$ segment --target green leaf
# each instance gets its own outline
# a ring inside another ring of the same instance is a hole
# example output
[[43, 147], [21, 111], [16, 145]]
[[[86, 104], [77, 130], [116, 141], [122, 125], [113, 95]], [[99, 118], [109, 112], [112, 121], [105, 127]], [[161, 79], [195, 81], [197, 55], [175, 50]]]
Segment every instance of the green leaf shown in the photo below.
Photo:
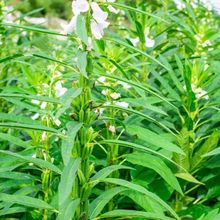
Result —
[[86, 72], [87, 64], [87, 57], [88, 53], [83, 51], [79, 50], [77, 54], [77, 65], [80, 71], [83, 75], [83, 76], [87, 78], [87, 70]]
[[133, 143], [125, 141], [115, 140], [111, 140], [112, 139], [108, 140], [104, 140], [99, 143], [108, 144], [117, 144], [121, 146], [132, 148], [136, 150], [142, 151], [147, 153], [151, 153], [159, 156], [165, 159], [170, 162], [176, 166], [180, 168], [180, 170], [185, 170], [183, 171], [187, 172], [185, 169], [175, 162], [169, 158], [157, 151], [153, 150], [149, 148], [148, 147]]
[[7, 202], [15, 204], [23, 205], [24, 206], [36, 208], [43, 209], [48, 209], [54, 211], [56, 209], [47, 203], [39, 199], [34, 198], [27, 196], [15, 195], [11, 195], [3, 193], [0, 193], [0, 201]]
[[37, 100], [51, 103], [55, 103], [59, 104], [59, 100], [58, 100], [54, 98], [43, 96], [29, 95], [25, 94], [13, 93], [0, 93], [0, 97], [4, 98], [5, 97], [15, 97], [22, 98]]
[[51, 170], [59, 174], [61, 174], [61, 173], [60, 169], [53, 164], [47, 161], [36, 158], [33, 158], [29, 156], [23, 156], [17, 153], [15, 153], [8, 151], [0, 150], [0, 154], [3, 154], [11, 156], [25, 161], [31, 163], [33, 163], [38, 166], [44, 168]]
[[24, 180], [22, 181], [28, 180], [32, 180], [36, 179], [36, 177], [29, 174], [24, 173], [20, 172], [15, 172], [9, 171], [11, 172], [0, 172], [0, 178], [8, 179], [19, 180]]
[[135, 82], [131, 80], [124, 79], [113, 75], [109, 75], [103, 74], [102, 75], [108, 78], [118, 80], [116, 81], [121, 81], [138, 88], [154, 96], [159, 98], [159, 99], [163, 101], [172, 107], [175, 111], [179, 112], [178, 108], [175, 106], [166, 98], [154, 91], [153, 92], [153, 88], [148, 84], [143, 84], [143, 85], [139, 83]]
[[152, 117], [149, 116], [139, 111], [128, 108], [121, 107], [116, 105], [104, 105], [106, 106], [102, 106], [106, 108], [111, 108], [123, 111], [130, 113], [132, 113], [136, 115], [138, 115], [144, 118], [149, 121], [154, 123], [155, 124], [156, 124], [162, 128], [175, 136], [175, 134], [172, 130], [162, 123]]
[[133, 125], [132, 126], [128, 126], [126, 127], [128, 132], [133, 135], [137, 135], [139, 138], [143, 140], [147, 143], [156, 147], [160, 148], [173, 152], [184, 155], [184, 153], [182, 149], [168, 140], [164, 137], [150, 130], [139, 126]]
[[119, 165], [112, 165], [107, 167], [106, 167], [97, 172], [97, 173], [89, 180], [94, 181], [105, 178], [113, 172], [120, 169], [134, 169], [132, 168], [127, 166]]
[[125, 180], [114, 178], [107, 178], [102, 180], [102, 182], [104, 182], [118, 185], [131, 189], [135, 191], [137, 191], [144, 194], [150, 198], [156, 201], [157, 202], [173, 215], [176, 219], [180, 220], [180, 219], [173, 209], [166, 203], [156, 195], [156, 194], [149, 191], [143, 187], [139, 185], [129, 182]]
[[101, 220], [103, 218], [113, 218], [117, 219], [121, 217], [128, 219], [136, 217], [147, 219], [164, 220], [174, 220], [174, 218], [166, 217], [166, 216], [154, 213], [140, 211], [128, 210], [112, 210], [114, 211], [110, 211], [100, 216]]
[[61, 211], [56, 219], [57, 220], [72, 220], [75, 214], [77, 208], [80, 202], [80, 199], [76, 199], [76, 200], [71, 201], [67, 206], [64, 211]]
[[22, 29], [29, 31], [37, 32], [47, 34], [54, 35], [63, 36], [67, 36], [65, 35], [60, 33], [52, 30], [45, 29], [32, 26], [19, 25], [15, 24], [7, 23], [5, 23], [2, 25], [15, 28]]
[[123, 46], [127, 48], [132, 50], [133, 51], [137, 52], [146, 57], [155, 63], [167, 70], [168, 70], [166, 66], [162, 64], [162, 63], [152, 56], [141, 50], [137, 48], [132, 46], [124, 41], [121, 40], [116, 38], [108, 38], [106, 39], [115, 43], [119, 43], [118, 44]]
[[6, 133], [0, 133], [0, 139], [10, 142], [16, 145], [24, 148], [28, 148], [32, 146], [28, 143], [24, 141], [19, 138]]
[[175, 176], [164, 162], [163, 160], [155, 156], [149, 154], [136, 152], [126, 156], [127, 161], [131, 162], [130, 163], [146, 167], [152, 169], [160, 175], [170, 186], [178, 192], [183, 195], [182, 189], [181, 188]]
[[62, 105], [62, 107], [58, 109], [57, 113], [56, 114], [56, 118], [58, 118], [69, 108], [70, 108], [73, 101], [73, 100], [81, 94], [82, 90], [81, 88], [77, 89], [71, 88], [72, 89], [68, 89], [62, 97], [61, 95], [60, 102]]
[[5, 208], [0, 210], [0, 216], [3, 216], [13, 214], [22, 213], [26, 211], [26, 209], [22, 207], [14, 207], [10, 208]]
[[79, 158], [75, 159], [71, 158], [68, 163], [67, 166], [65, 166], [63, 171], [61, 175], [61, 178], [58, 189], [59, 193], [58, 195], [59, 197], [59, 206], [62, 207], [63, 207], [63, 205], [71, 195], [72, 190], [74, 183], [76, 175], [76, 173], [78, 169], [81, 162], [81, 161]]
[[76, 32], [76, 33], [78, 36], [82, 41], [84, 43], [87, 45], [88, 45], [88, 37], [87, 33], [86, 22], [84, 16], [80, 15], [77, 16]]
[[135, 203], [136, 204], [143, 208], [146, 211], [150, 212], [163, 214], [163, 213], [165, 210], [162, 206], [155, 201], [143, 194], [136, 191], [129, 190], [124, 192], [123, 191], [122, 195], [126, 196], [133, 200]]
[[154, 14], [149, 13], [143, 10], [141, 10], [137, 8], [131, 7], [128, 5], [118, 3], [108, 2], [108, 4], [111, 4], [113, 6], [127, 10], [128, 10], [138, 13], [152, 17], [160, 21], [162, 21], [168, 24], [169, 24], [169, 22], [158, 16]]
[[138, 107], [142, 107], [155, 113], [158, 113], [163, 115], [168, 116], [166, 112], [161, 109], [161, 107], [158, 107], [153, 105], [149, 103], [148, 104], [148, 99], [146, 98], [140, 97], [142, 98], [123, 98], [122, 101], [128, 102], [131, 106]]
[[41, 122], [39, 121], [30, 119], [30, 117], [26, 117], [26, 116], [19, 115], [12, 113], [0, 113], [0, 121], [5, 122], [9, 122], [7, 121], [14, 122], [28, 124], [34, 124], [41, 125]]
[[10, 122], [6, 123], [0, 123], [0, 127], [8, 128], [23, 129], [31, 130], [44, 131], [54, 133], [58, 133], [58, 131], [56, 129], [48, 127], [41, 125], [35, 125], [27, 124], [17, 123]]
[[89, 215], [90, 219], [93, 219], [99, 215], [103, 209], [109, 202], [113, 197], [122, 192], [128, 189], [124, 188], [125, 187], [116, 187], [111, 189], [110, 189], [104, 192], [94, 200], [92, 202], [89, 207]]
[[215, 209], [211, 211], [206, 215], [204, 215], [197, 220], [219, 220], [220, 216], [219, 211], [219, 209]]
[[192, 161], [192, 169], [196, 169], [205, 158], [203, 155], [205, 155], [211, 151], [215, 148], [217, 147], [220, 135], [218, 130], [215, 130], [204, 143], [195, 153], [193, 156]]
[[217, 148], [203, 155], [202, 157], [208, 157], [220, 154], [220, 147]]
[[71, 122], [69, 122], [66, 127], [67, 127], [67, 136], [66, 138], [62, 140], [61, 151], [63, 161], [65, 166], [67, 166], [72, 155], [72, 150], [74, 146], [75, 138], [77, 133], [80, 129], [82, 127], [82, 123], [77, 122], [73, 121]]
[[201, 184], [202, 186], [203, 183], [199, 181], [195, 178], [189, 173], [176, 173], [175, 176], [182, 179], [186, 180], [186, 181], [198, 184]]

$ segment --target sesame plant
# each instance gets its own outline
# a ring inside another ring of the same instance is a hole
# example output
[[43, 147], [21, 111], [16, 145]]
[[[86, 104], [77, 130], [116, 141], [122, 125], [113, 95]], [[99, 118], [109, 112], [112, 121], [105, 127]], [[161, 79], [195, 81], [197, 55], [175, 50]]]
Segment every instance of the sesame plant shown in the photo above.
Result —
[[[213, 1], [198, 0], [188, 1], [104, 0], [82, 0], [64, 1], [66, 7], [71, 4], [71, 15], [68, 21], [62, 21], [65, 25], [60, 29], [50, 25], [47, 16], [39, 18], [44, 8], [51, 10], [47, 2], [37, 1], [33, 4], [38, 7], [26, 11], [22, 1], [17, 3], [1, 0], [0, 5], [0, 141], [0, 219], [43, 220], [68, 220], [129, 219], [140, 220], [144, 219], [177, 220], [185, 219], [216, 220], [220, 218], [220, 198], [219, 171], [220, 163], [219, 130], [220, 116], [219, 107], [220, 63], [219, 6]], [[58, 10], [54, 2], [51, 14]], [[53, 15], [59, 18], [64, 16], [58, 14]]]

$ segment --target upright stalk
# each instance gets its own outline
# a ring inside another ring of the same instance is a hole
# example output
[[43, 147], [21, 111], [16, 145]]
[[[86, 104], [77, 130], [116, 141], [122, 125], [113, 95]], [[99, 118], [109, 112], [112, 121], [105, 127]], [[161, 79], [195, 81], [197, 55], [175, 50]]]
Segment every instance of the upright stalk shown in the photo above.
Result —
[[[75, 186], [73, 192], [73, 196], [76, 198], [80, 198], [80, 204], [76, 212], [76, 219], [88, 220], [89, 210], [89, 197], [91, 189], [89, 185], [89, 179], [93, 171], [93, 165], [90, 161], [90, 157], [92, 153], [93, 149], [93, 141], [96, 135], [91, 125], [94, 120], [96, 116], [92, 109], [91, 91], [93, 84], [91, 83], [92, 65], [91, 52], [87, 50], [87, 45], [82, 42], [82, 48], [80, 52], [87, 54], [87, 60], [85, 69], [86, 69], [87, 76], [81, 72], [79, 78], [78, 87], [82, 89], [82, 92], [78, 98], [74, 101], [74, 105], [75, 109], [78, 114], [78, 121], [83, 124], [77, 135], [74, 147], [73, 154], [74, 158], [81, 158], [81, 164], [78, 170], [78, 174], [75, 182]], [[87, 33], [90, 33], [90, 10], [86, 17], [86, 23]]]

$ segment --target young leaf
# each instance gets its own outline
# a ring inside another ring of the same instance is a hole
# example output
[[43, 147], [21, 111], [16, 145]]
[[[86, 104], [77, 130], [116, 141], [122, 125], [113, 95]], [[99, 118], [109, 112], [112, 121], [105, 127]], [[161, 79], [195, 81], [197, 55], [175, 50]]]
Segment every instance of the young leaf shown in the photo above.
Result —
[[90, 219], [93, 219], [97, 217], [101, 212], [106, 205], [113, 197], [122, 192], [128, 189], [124, 188], [125, 187], [116, 187], [111, 189], [110, 189], [104, 192], [98, 197], [94, 200], [92, 202], [89, 207], [89, 215]]
[[61, 211], [57, 217], [56, 220], [69, 220], [73, 219], [74, 216], [77, 208], [80, 202], [80, 199], [76, 199], [76, 200], [71, 201], [67, 206], [64, 211]]
[[14, 195], [4, 194], [6, 193], [0, 193], [0, 201], [7, 202], [15, 204], [23, 205], [24, 206], [42, 209], [48, 209], [54, 211], [56, 209], [47, 203], [39, 199], [33, 198], [28, 196]]
[[166, 217], [166, 216], [154, 213], [140, 211], [128, 210], [112, 210], [114, 211], [110, 211], [100, 216], [100, 219], [105, 218], [103, 219], [109, 218], [113, 218], [117, 219], [121, 217], [125, 219], [134, 218], [136, 217], [139, 218], [158, 220], [174, 220], [174, 218]]
[[17, 158], [22, 160], [20, 161], [30, 162], [28, 163], [33, 163], [38, 166], [44, 168], [51, 170], [59, 174], [61, 174], [61, 173], [60, 169], [53, 164], [47, 161], [41, 159], [35, 158], [30, 157], [32, 156], [23, 156], [17, 153], [15, 153], [8, 151], [0, 150], [0, 154], [3, 154], [11, 156]]
[[71, 122], [69, 122], [66, 127], [67, 127], [67, 136], [66, 138], [62, 140], [61, 151], [63, 161], [65, 166], [68, 164], [72, 154], [72, 150], [74, 146], [75, 138], [77, 133], [80, 129], [82, 127], [82, 123], [77, 122], [73, 121]]
[[59, 193], [58, 192], [59, 200], [59, 206], [62, 207], [66, 200], [70, 197], [75, 179], [76, 175], [76, 173], [80, 164], [81, 161], [78, 157], [77, 159], [70, 158], [69, 162], [68, 162], [67, 166], [65, 166], [63, 171], [61, 175], [61, 178], [58, 189]]
[[119, 165], [112, 165], [107, 167], [106, 167], [97, 172], [97, 173], [89, 180], [94, 181], [105, 178], [113, 172], [120, 169], [134, 169], [132, 168], [127, 166]]
[[180, 170], [184, 170], [186, 173], [186, 170], [178, 164], [166, 156], [157, 151], [153, 150], [149, 148], [148, 147], [133, 143], [125, 141], [115, 140], [103, 140], [105, 141], [101, 141], [101, 143], [106, 144], [117, 144], [121, 146], [132, 148], [136, 150], [145, 152], [155, 154], [153, 155], [157, 155], [167, 160], [176, 166], [180, 168]]
[[82, 41], [84, 43], [87, 45], [88, 45], [88, 37], [87, 33], [86, 22], [84, 16], [78, 15], [77, 17], [76, 32], [76, 33], [78, 36]]
[[182, 189], [181, 188], [175, 176], [164, 162], [163, 160], [155, 156], [149, 154], [136, 152], [126, 156], [126, 158], [130, 163], [143, 166], [154, 170], [156, 172], [171, 186], [178, 192], [183, 195]]
[[144, 194], [150, 198], [154, 200], [164, 207], [164, 208], [172, 214], [176, 219], [180, 220], [179, 216], [176, 213], [168, 204], [161, 199], [155, 194], [149, 191], [145, 188], [139, 185], [129, 182], [125, 180], [114, 178], [107, 178], [102, 180], [103, 182], [110, 183], [122, 186]]
[[133, 135], [137, 135], [139, 138], [143, 140], [149, 144], [153, 145], [153, 146], [157, 147], [173, 152], [184, 155], [184, 153], [182, 149], [181, 149], [176, 145], [168, 140], [164, 137], [151, 131], [150, 130], [139, 126], [133, 125], [132, 126], [128, 126], [126, 127], [128, 132]]

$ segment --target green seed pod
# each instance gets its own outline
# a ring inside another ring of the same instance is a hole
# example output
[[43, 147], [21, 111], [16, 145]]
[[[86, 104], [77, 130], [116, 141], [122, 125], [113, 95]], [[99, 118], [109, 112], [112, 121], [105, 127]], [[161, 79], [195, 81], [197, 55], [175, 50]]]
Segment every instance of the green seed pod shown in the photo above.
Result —
[[93, 174], [94, 170], [94, 164], [90, 164], [89, 167], [89, 177]]
[[86, 181], [86, 179], [81, 169], [78, 169], [78, 174], [77, 172], [79, 179], [79, 180], [82, 186]]
[[93, 140], [93, 136], [94, 130], [91, 126], [87, 131], [87, 141], [88, 143], [92, 141]]
[[82, 108], [79, 112], [79, 120], [80, 122], [84, 122], [84, 110]]

